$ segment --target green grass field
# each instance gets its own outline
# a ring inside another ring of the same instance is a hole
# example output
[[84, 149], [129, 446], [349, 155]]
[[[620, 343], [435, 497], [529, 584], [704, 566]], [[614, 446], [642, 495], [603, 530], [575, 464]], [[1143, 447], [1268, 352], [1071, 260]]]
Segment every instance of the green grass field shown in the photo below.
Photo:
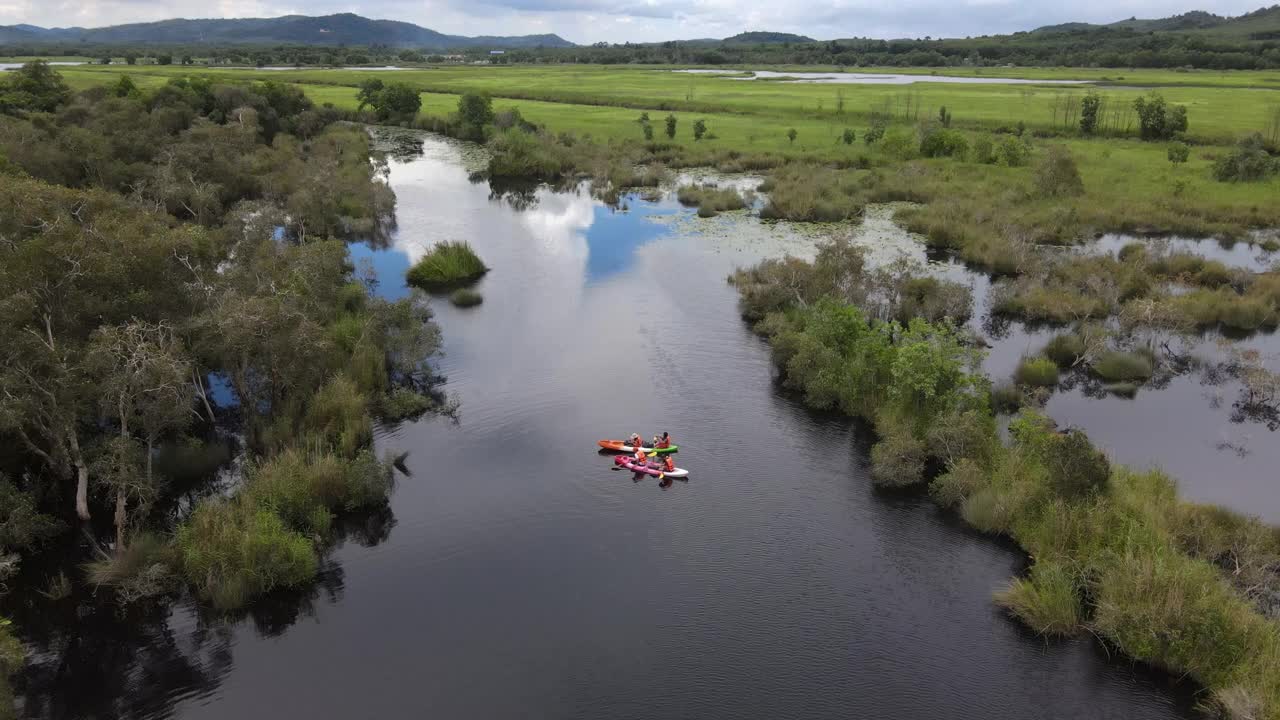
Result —
[[[1105, 96], [1111, 108], [1126, 108], [1151, 85], [1166, 85], [1159, 90], [1168, 101], [1187, 105], [1191, 138], [1220, 143], [1248, 132], [1267, 132], [1280, 115], [1280, 72], [1179, 72], [1162, 70], [983, 69], [991, 77], [1018, 76], [1039, 79], [1084, 79], [1133, 84], [1133, 87], [918, 83], [909, 85], [816, 84], [750, 81], [672, 73], [669, 68], [572, 65], [493, 67], [452, 66], [389, 72], [317, 69], [281, 71], [161, 66], [90, 66], [62, 69], [79, 87], [94, 83], [94, 75], [129, 73], [137, 80], [196, 74], [231, 78], [279, 80], [314, 86], [356, 87], [367, 76], [406, 82], [428, 93], [449, 94], [477, 91], [503, 98], [561, 103], [772, 118], [780, 122], [841, 126], [880, 110], [908, 120], [933, 116], [942, 105], [950, 110], [958, 126], [989, 128], [1023, 122], [1032, 129], [1063, 130], [1066, 103], [1094, 89]], [[913, 73], [965, 74], [962, 69], [941, 70], [917, 69]]]

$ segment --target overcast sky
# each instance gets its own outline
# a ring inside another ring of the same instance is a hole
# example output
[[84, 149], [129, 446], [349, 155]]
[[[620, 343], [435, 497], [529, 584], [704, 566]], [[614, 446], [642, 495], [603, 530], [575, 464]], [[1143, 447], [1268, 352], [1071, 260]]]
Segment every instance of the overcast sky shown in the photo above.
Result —
[[1132, 17], [1159, 17], [1197, 9], [1232, 16], [1258, 8], [1262, 0], [1082, 0], [1076, 3], [1059, 0], [793, 0], [435, 0], [372, 0], [362, 3], [335, 0], [0, 0], [0, 24], [28, 23], [48, 27], [84, 26], [89, 27], [181, 17], [271, 17], [288, 14], [318, 15], [349, 11], [369, 17], [408, 21], [446, 33], [467, 35], [556, 33], [576, 43], [642, 41], [728, 36], [747, 30], [793, 32], [821, 39], [848, 37], [958, 37], [1009, 32], [1069, 21], [1107, 22]]

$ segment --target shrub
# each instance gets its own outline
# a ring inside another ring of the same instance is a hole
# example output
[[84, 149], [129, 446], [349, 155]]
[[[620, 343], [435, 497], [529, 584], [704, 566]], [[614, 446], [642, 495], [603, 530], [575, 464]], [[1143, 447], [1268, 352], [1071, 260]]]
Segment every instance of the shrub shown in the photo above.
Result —
[[871, 454], [872, 481], [883, 487], [899, 487], [919, 483], [923, 478], [924, 467], [927, 456], [927, 449], [923, 441], [915, 437], [909, 424], [891, 416], [882, 416], [877, 424], [877, 431], [881, 436], [881, 440], [872, 447]]
[[860, 215], [865, 206], [864, 189], [855, 175], [827, 168], [796, 164], [777, 170], [760, 189], [768, 191], [768, 201], [759, 213], [761, 218], [816, 222], [833, 222], [845, 220]]
[[1028, 577], [1016, 579], [1005, 589], [996, 594], [996, 601], [1041, 635], [1072, 636], [1084, 623], [1079, 591], [1074, 573], [1064, 563], [1045, 560], [1039, 560], [1033, 567]]
[[999, 159], [994, 150], [993, 143], [989, 137], [983, 136], [977, 139], [974, 143], [971, 158], [974, 162], [982, 164], [993, 164], [997, 163]]
[[1084, 339], [1079, 335], [1073, 333], [1057, 334], [1047, 343], [1042, 352], [1044, 356], [1050, 359], [1060, 368], [1068, 368], [1073, 366], [1083, 355], [1085, 351]]
[[483, 296], [478, 292], [468, 288], [459, 288], [451, 293], [449, 297], [451, 303], [455, 306], [465, 308], [477, 306], [483, 302]]
[[887, 129], [886, 123], [882, 120], [877, 119], [867, 131], [863, 135], [864, 143], [869, 146], [881, 140]]
[[1052, 359], [1042, 356], [1030, 356], [1022, 358], [1014, 372], [1014, 381], [1020, 385], [1035, 387], [1053, 387], [1057, 385], [1059, 371], [1058, 366]]
[[9, 676], [16, 673], [22, 666], [26, 656], [21, 643], [12, 634], [10, 628], [11, 622], [0, 616], [0, 717], [13, 717], [14, 700], [11, 688], [9, 684]]
[[958, 159], [964, 159], [969, 152], [969, 143], [963, 134], [958, 131], [946, 129], [937, 129], [926, 133], [920, 144], [920, 154], [925, 157], [954, 157]]
[[880, 141], [881, 148], [889, 157], [903, 161], [916, 157], [919, 147], [914, 134], [910, 129], [899, 127], [886, 131]]
[[1190, 149], [1184, 142], [1174, 142], [1169, 145], [1167, 149], [1167, 158], [1170, 163], [1176, 166], [1185, 163], [1189, 159]]
[[1093, 371], [1104, 380], [1117, 381], [1147, 380], [1153, 373], [1153, 368], [1151, 360], [1142, 354], [1119, 351], [1107, 351], [1100, 354], [1092, 366]]
[[272, 512], [239, 499], [209, 499], [198, 504], [189, 519], [178, 529], [177, 544], [181, 557], [183, 575], [194, 588], [198, 596], [220, 609], [237, 609], [255, 597], [275, 589], [299, 585], [311, 580], [316, 573], [317, 559], [311, 542], [301, 535], [287, 529], [281, 518]]
[[1085, 433], [1077, 429], [1071, 429], [1063, 433], [1048, 435], [1040, 449], [1041, 458], [1045, 465], [1051, 487], [1062, 497], [1071, 498], [1082, 496], [1104, 488], [1110, 476], [1110, 465], [1105, 455], [1094, 447]]
[[695, 141], [700, 141], [706, 133], [707, 128], [705, 120], [699, 119], [694, 122], [692, 130]]
[[447, 241], [438, 244], [434, 247], [408, 271], [406, 278], [409, 284], [425, 289], [437, 289], [460, 283], [472, 281], [483, 275], [489, 270], [466, 242], [451, 242]]
[[1073, 156], [1065, 147], [1055, 145], [1050, 147], [1047, 153], [1036, 166], [1034, 175], [1035, 183], [1040, 194], [1047, 197], [1064, 197], [1081, 195], [1084, 191], [1083, 183]]
[[1265, 147], [1265, 143], [1260, 134], [1254, 133], [1241, 141], [1230, 153], [1220, 156], [1214, 164], [1213, 173], [1217, 180], [1227, 182], [1253, 182], [1265, 180], [1280, 171], [1280, 162], [1270, 156]]
[[786, 135], [789, 141], [789, 143], [793, 144], [797, 137], [799, 132], [793, 127], [788, 129]]
[[746, 208], [747, 200], [734, 188], [718, 188], [713, 185], [685, 185], [678, 189], [677, 198], [680, 203], [687, 206], [697, 206], [701, 217], [710, 217], [720, 212]]
[[1008, 167], [1021, 167], [1027, 165], [1030, 157], [1030, 149], [1025, 143], [1013, 137], [1005, 137], [999, 144], [997, 152], [999, 163]]
[[967, 321], [971, 313], [972, 301], [972, 290], [962, 283], [941, 280], [931, 277], [913, 277], [902, 283], [898, 293], [898, 304], [894, 315], [900, 322], [907, 323], [913, 318], [922, 318], [931, 322], [936, 322], [948, 317], [959, 326]]
[[846, 145], [852, 145], [856, 139], [856, 135], [854, 130], [850, 128], [845, 128], [841, 137], [842, 142]]
[[931, 497], [940, 505], [947, 508], [959, 506], [971, 495], [986, 485], [988, 481], [986, 471], [972, 459], [964, 458], [955, 463], [944, 473], [940, 475], [931, 482], [929, 489]]

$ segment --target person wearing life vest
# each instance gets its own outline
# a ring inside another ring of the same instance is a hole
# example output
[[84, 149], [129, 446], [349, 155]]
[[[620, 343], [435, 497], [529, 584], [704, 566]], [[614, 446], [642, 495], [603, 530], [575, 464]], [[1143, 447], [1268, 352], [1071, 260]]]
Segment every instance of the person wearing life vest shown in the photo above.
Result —
[[638, 433], [632, 433], [627, 442], [627, 444], [634, 448], [634, 449], [638, 449], [643, 446], [643, 441], [641, 437]]
[[641, 447], [636, 447], [635, 452], [635, 463], [640, 466], [645, 466], [647, 462], [647, 454], [645, 448]]
[[661, 437], [655, 437], [655, 448], [665, 449], [671, 447], [671, 439], [668, 433], [664, 432]]
[[674, 463], [673, 459], [669, 454], [665, 456], [663, 463], [663, 472], [672, 472], [676, 469]]

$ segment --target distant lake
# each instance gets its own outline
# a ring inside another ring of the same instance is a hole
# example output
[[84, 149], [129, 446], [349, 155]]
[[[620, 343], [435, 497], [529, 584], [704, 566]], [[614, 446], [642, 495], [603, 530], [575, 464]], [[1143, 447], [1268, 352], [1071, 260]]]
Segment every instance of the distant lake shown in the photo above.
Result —
[[761, 80], [789, 78], [791, 82], [804, 83], [871, 84], [899, 85], [925, 82], [934, 83], [979, 84], [1050, 84], [1071, 85], [1086, 84], [1093, 81], [1081, 80], [1042, 80], [1019, 78], [987, 77], [968, 77], [888, 73], [814, 72], [781, 72], [764, 70], [754, 71], [743, 71], [708, 69], [680, 69], [672, 72], [720, 75], [734, 75], [740, 72], [750, 72], [752, 77], [727, 77], [733, 80]]
[[[20, 68], [26, 63], [0, 63], [0, 71], [6, 71]], [[56, 62], [49, 62], [46, 64], [53, 66], [83, 65], [88, 63], [73, 61], [58, 61]]]

